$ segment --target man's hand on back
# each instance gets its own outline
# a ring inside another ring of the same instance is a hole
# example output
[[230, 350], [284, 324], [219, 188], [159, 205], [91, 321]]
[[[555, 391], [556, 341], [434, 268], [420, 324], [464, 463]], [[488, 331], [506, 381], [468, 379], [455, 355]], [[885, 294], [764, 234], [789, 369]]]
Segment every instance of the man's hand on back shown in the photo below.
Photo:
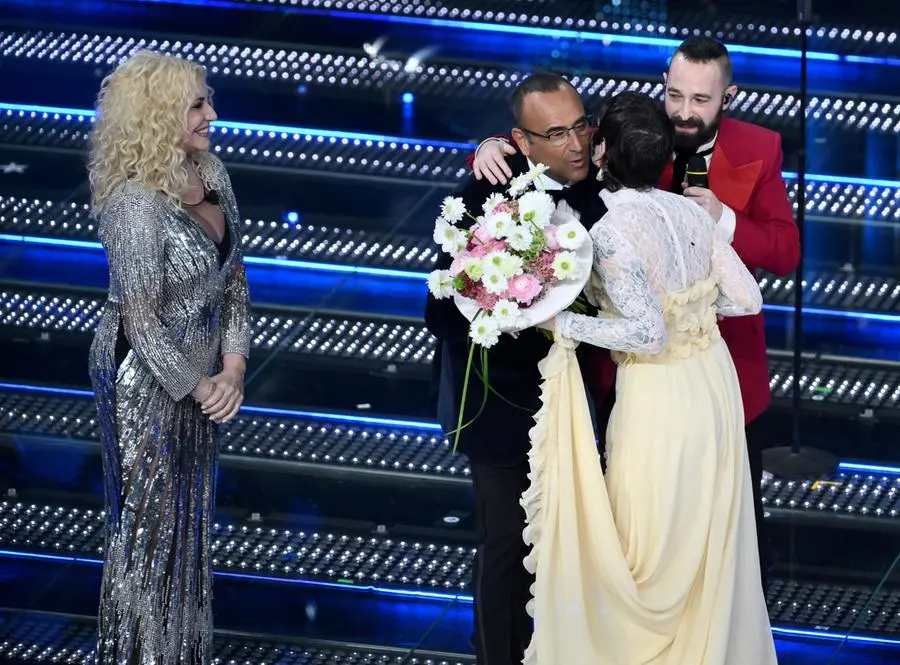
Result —
[[473, 172], [478, 181], [485, 177], [491, 185], [506, 184], [512, 177], [512, 172], [505, 158], [516, 153], [515, 148], [507, 142], [499, 139], [489, 139], [481, 144], [477, 150], [472, 165]]

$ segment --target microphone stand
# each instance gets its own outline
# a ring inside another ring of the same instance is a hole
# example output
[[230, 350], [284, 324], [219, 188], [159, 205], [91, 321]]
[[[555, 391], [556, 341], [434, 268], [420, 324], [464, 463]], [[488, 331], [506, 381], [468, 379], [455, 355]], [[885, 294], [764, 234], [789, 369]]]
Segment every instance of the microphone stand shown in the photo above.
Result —
[[812, 10], [812, 0], [798, 0], [798, 16], [801, 33], [801, 64], [799, 97], [800, 111], [800, 146], [798, 151], [797, 204], [797, 223], [801, 250], [795, 278], [794, 299], [794, 331], [792, 401], [792, 445], [767, 449], [763, 454], [764, 468], [778, 477], [788, 479], [812, 479], [830, 475], [834, 472], [837, 462], [836, 457], [825, 451], [801, 446], [802, 378], [803, 332], [804, 250], [806, 199], [806, 172], [807, 164], [806, 145], [807, 122], [806, 111], [808, 95], [808, 31], [811, 26]]

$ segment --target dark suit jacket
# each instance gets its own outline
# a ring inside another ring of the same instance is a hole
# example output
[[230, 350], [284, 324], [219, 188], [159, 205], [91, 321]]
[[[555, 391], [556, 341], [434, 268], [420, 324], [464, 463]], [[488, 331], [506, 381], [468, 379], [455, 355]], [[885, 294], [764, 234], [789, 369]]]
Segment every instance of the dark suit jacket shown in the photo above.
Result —
[[[512, 466], [526, 461], [530, 443], [528, 433], [534, 423], [533, 417], [540, 406], [539, 392], [540, 376], [537, 365], [548, 353], [552, 342], [536, 329], [526, 329], [515, 338], [503, 334], [499, 342], [488, 350], [487, 373], [491, 389], [480, 415], [459, 435], [459, 449], [474, 462], [494, 466]], [[452, 299], [437, 300], [429, 294], [425, 312], [426, 326], [438, 340], [433, 363], [433, 379], [437, 392], [437, 418], [446, 432], [456, 430], [469, 352], [468, 336], [469, 322], [458, 310]], [[607, 210], [599, 196], [601, 187], [593, 167], [585, 180], [571, 186], [567, 199], [589, 229]], [[505, 191], [509, 185], [495, 186], [470, 176], [453, 194], [462, 198], [468, 210], [475, 215], [480, 214], [482, 203], [493, 193]], [[477, 415], [484, 399], [483, 385], [475, 370], [484, 373], [479, 357], [480, 349], [476, 347], [466, 400], [463, 423], [467, 423]], [[514, 174], [524, 173], [528, 168], [526, 157], [518, 153], [508, 159]], [[435, 268], [449, 269], [452, 257], [442, 252]]]

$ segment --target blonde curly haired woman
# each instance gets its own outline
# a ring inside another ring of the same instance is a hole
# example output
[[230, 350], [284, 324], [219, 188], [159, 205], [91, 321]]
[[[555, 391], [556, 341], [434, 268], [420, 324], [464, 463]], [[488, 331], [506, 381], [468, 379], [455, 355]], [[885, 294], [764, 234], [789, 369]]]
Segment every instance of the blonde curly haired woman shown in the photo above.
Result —
[[212, 615], [210, 532], [214, 509], [218, 425], [235, 417], [243, 398], [243, 380], [250, 339], [249, 297], [241, 250], [238, 211], [229, 178], [221, 161], [208, 152], [210, 123], [216, 119], [203, 68], [192, 62], [141, 50], [119, 65], [101, 84], [89, 161], [92, 204], [109, 264], [109, 289], [106, 307], [91, 348], [90, 371], [99, 413], [106, 489], [106, 547], [99, 614], [98, 661], [104, 664], [206, 665], [211, 661]]

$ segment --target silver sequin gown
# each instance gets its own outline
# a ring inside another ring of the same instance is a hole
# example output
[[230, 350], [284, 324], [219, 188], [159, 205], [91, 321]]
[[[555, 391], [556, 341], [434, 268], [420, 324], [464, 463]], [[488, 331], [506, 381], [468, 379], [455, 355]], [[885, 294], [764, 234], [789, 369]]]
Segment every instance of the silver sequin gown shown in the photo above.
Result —
[[110, 282], [107, 304], [90, 351], [90, 370], [100, 422], [106, 490], [106, 545], [99, 615], [98, 662], [104, 665], [208, 665], [211, 661], [212, 619], [210, 528], [213, 517], [217, 460], [217, 426], [206, 417], [190, 394], [201, 378], [219, 372], [223, 353], [248, 354], [251, 333], [248, 291], [242, 256], [238, 209], [225, 168], [216, 157], [204, 155], [200, 170], [212, 177], [226, 224], [224, 240], [219, 246], [188, 213], [173, 206], [162, 194], [129, 183], [117, 193], [99, 219], [100, 236], [108, 257]]

